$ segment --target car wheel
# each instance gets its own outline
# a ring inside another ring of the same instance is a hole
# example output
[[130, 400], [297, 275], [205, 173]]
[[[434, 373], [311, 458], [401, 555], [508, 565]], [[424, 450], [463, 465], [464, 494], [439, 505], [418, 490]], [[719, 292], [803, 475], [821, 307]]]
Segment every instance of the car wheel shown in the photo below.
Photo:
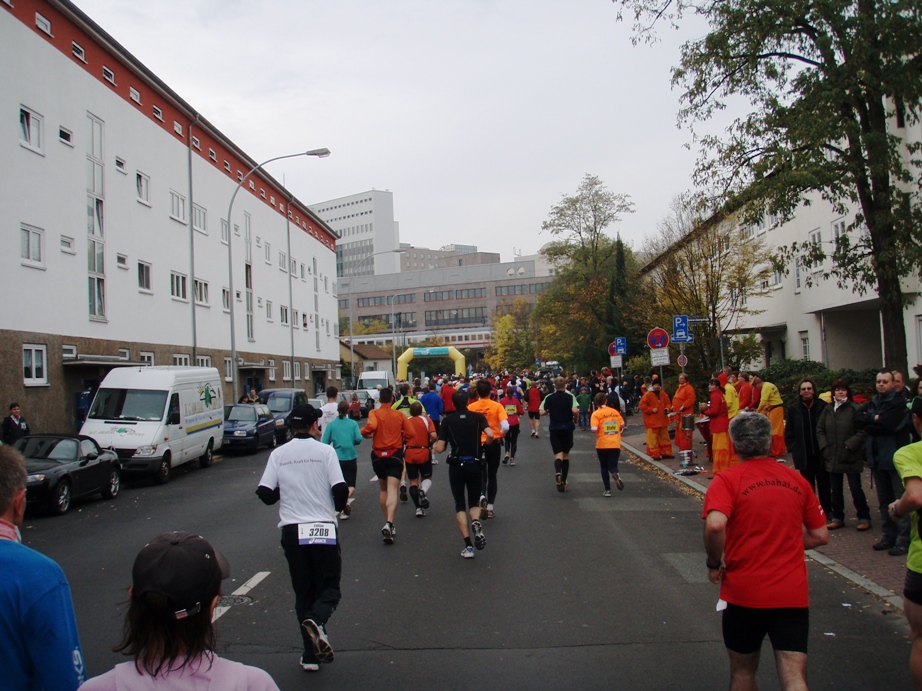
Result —
[[209, 441], [204, 454], [200, 457], [199, 462], [201, 468], [207, 468], [211, 466], [213, 462], [213, 441], [209, 440]]
[[269, 448], [275, 448], [278, 443], [278, 439], [277, 435], [274, 430], [270, 436], [268, 444]]
[[66, 513], [71, 505], [72, 495], [71, 486], [67, 480], [61, 480], [56, 486], [51, 496], [50, 507], [51, 512], [56, 515], [62, 515]]
[[292, 432], [290, 427], [286, 427], [285, 437], [285, 441], [286, 443], [292, 440], [293, 437]]
[[159, 467], [153, 478], [154, 483], [160, 485], [165, 484], [170, 481], [171, 469], [171, 462], [169, 454], [165, 454], [162, 459]]
[[119, 495], [121, 474], [118, 468], [113, 467], [110, 471], [107, 484], [103, 487], [101, 493], [103, 498], [108, 499], [112, 499]]

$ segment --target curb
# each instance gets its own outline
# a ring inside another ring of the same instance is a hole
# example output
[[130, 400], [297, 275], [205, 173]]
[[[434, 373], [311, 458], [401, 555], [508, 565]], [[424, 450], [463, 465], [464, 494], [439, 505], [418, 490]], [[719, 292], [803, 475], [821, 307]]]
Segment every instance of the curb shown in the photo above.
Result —
[[[815, 550], [806, 550], [806, 556], [821, 565], [833, 571], [854, 584], [866, 590], [901, 612], [903, 612], [903, 605], [902, 598], [891, 591], [864, 577], [851, 569]], [[672, 468], [661, 462], [653, 459], [632, 445], [622, 440], [622, 447], [644, 462], [656, 468], [687, 486], [702, 498], [706, 495], [707, 488], [686, 476], [675, 475]]]

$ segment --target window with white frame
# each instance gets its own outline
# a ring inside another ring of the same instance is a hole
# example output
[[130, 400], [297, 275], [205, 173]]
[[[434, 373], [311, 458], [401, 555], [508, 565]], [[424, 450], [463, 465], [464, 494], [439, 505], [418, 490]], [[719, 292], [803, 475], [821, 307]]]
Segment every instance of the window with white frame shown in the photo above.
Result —
[[23, 147], [38, 153], [43, 153], [43, 117], [34, 111], [24, 106], [20, 106], [20, 126], [21, 144]]
[[292, 322], [291, 320], [292, 325], [296, 326], [296, 328], [299, 323], [299, 311], [297, 310], [293, 310], [292, 313]]
[[268, 377], [270, 381], [276, 381], [276, 368], [274, 359], [270, 359], [266, 362], [268, 362]]
[[52, 26], [51, 21], [37, 11], [35, 14], [35, 23], [37, 28], [44, 33], [52, 37]]
[[207, 282], [199, 279], [194, 279], [193, 282], [195, 302], [201, 305], [208, 305], [209, 301], [209, 286]]
[[118, 268], [128, 270], [128, 256], [117, 252], [116, 258], [116, 264]]
[[151, 274], [151, 264], [143, 261], [138, 261], [138, 285], [139, 291], [151, 293], [152, 291]]
[[75, 244], [75, 240], [73, 237], [61, 235], [60, 237], [61, 251], [68, 254], [76, 254]]
[[297, 264], [296, 260], [294, 258], [290, 258], [290, 272], [292, 276], [297, 276], [298, 267]]
[[212, 363], [212, 358], [208, 355], [197, 355], [195, 359], [196, 365], [198, 367], [211, 367]]
[[86, 63], [86, 59], [85, 50], [81, 45], [77, 43], [72, 41], [72, 54], [74, 57], [82, 62]]
[[139, 355], [139, 360], [149, 366], [155, 366], [155, 356], [153, 352], [145, 351], [141, 351]]
[[44, 268], [44, 230], [27, 224], [21, 224], [21, 265], [37, 268]]
[[288, 265], [287, 259], [287, 255], [285, 252], [279, 251], [279, 259], [278, 263], [279, 265], [279, 269], [283, 271], [287, 271]]
[[170, 218], [185, 223], [186, 219], [186, 200], [184, 196], [173, 190], [170, 190], [171, 209], [170, 210]]
[[287, 326], [289, 323], [289, 312], [288, 307], [284, 305], [280, 305], [280, 320], [281, 324]]
[[221, 219], [221, 241], [224, 245], [229, 243], [229, 229], [227, 220]]
[[137, 201], [150, 207], [150, 180], [149, 176], [137, 170], [136, 175], [136, 187]]
[[43, 386], [48, 384], [47, 371], [47, 349], [45, 345], [29, 344], [23, 344], [22, 348], [23, 358], [23, 384], [26, 386]]
[[800, 257], [795, 257], [794, 268], [795, 289], [795, 293], [800, 293], [802, 285], [801, 268], [801, 261]]
[[64, 127], [59, 127], [59, 141], [64, 144], [68, 146], [73, 147], [73, 135], [72, 131]]
[[226, 357], [224, 360], [224, 375], [225, 381], [233, 381], [233, 362], [232, 358]]
[[225, 312], [230, 312], [230, 302], [231, 304], [230, 292], [228, 288], [222, 288], [222, 307]]
[[301, 380], [301, 363], [296, 360], [293, 364], [293, 377], [295, 381]]
[[115, 162], [115, 166], [117, 171], [123, 174], [127, 174], [126, 168], [126, 164], [125, 160], [119, 157], [116, 157]]
[[271, 244], [268, 242], [264, 242], [264, 248], [265, 262], [270, 265], [272, 260], [271, 257]]
[[134, 87], [129, 87], [130, 99], [134, 102], [139, 105], [141, 104], [141, 96], [139, 90]]
[[266, 317], [269, 322], [273, 321], [273, 305], [272, 301], [267, 300], [265, 301], [266, 311]]
[[284, 381], [291, 381], [292, 376], [291, 367], [291, 362], [287, 360], [283, 360], [283, 377], [282, 377]]
[[803, 331], [799, 333], [799, 337], [801, 345], [801, 352], [803, 360], [810, 360], [810, 351], [809, 332]]
[[154, 117], [158, 120], [162, 122], [163, 120], [163, 116], [162, 109], [155, 105], [152, 108], [152, 113]]
[[103, 65], [102, 69], [102, 73], [105, 81], [109, 82], [110, 84], [115, 85], [115, 75], [113, 70]]
[[191, 356], [188, 354], [173, 354], [173, 366], [191, 366]]
[[183, 300], [184, 301], [188, 300], [187, 289], [187, 276], [176, 272], [171, 272], [171, 296], [175, 299]]
[[834, 244], [838, 244], [840, 238], [846, 235], [846, 223], [844, 218], [833, 221], [832, 226], [832, 236]]
[[197, 204], [193, 203], [192, 206], [193, 228], [194, 229], [207, 234], [207, 213], [205, 208]]
[[302, 328], [306, 330], [307, 329], [309, 328], [309, 317], [308, 313], [302, 313]]

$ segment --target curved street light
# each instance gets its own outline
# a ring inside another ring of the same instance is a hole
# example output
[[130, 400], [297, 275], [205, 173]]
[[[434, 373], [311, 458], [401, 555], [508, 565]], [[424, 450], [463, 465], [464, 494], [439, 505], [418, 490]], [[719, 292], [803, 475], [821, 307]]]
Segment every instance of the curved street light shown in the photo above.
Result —
[[238, 192], [253, 173], [270, 163], [279, 160], [303, 156], [314, 156], [320, 158], [326, 158], [332, 153], [326, 148], [320, 148], [271, 158], [253, 167], [239, 181], [231, 197], [227, 213], [228, 235], [228, 256], [230, 327], [232, 370], [232, 403], [237, 401], [238, 370], [238, 358], [235, 334], [235, 295], [233, 281], [232, 247], [233, 227], [231, 214], [234, 202]]

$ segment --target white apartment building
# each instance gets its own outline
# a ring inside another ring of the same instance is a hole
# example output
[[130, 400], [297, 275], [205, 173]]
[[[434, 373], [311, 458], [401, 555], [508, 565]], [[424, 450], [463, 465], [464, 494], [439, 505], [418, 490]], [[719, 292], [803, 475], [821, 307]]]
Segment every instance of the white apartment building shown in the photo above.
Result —
[[372, 190], [310, 205], [312, 211], [339, 235], [340, 239], [337, 243], [336, 276], [366, 276], [400, 272], [400, 262], [396, 252], [399, 248], [399, 225], [394, 219], [393, 194], [389, 191]]
[[[0, 253], [0, 271], [5, 307], [0, 312], [0, 351], [7, 366], [0, 373], [2, 401], [18, 401], [36, 431], [70, 430], [78, 423], [78, 394], [95, 387], [111, 367], [129, 363], [211, 365], [225, 373], [225, 400], [232, 400], [231, 313], [233, 309], [240, 391], [243, 386], [300, 386], [313, 391], [338, 376], [339, 350], [336, 293], [336, 234], [289, 191], [261, 170], [248, 178], [236, 196], [230, 225], [227, 210], [238, 183], [258, 164], [67, 0], [0, 0], [0, 61], [8, 67], [0, 78], [0, 157], [4, 162], [0, 192], [0, 236], [7, 251]], [[305, 165], [323, 165], [311, 157]]]

